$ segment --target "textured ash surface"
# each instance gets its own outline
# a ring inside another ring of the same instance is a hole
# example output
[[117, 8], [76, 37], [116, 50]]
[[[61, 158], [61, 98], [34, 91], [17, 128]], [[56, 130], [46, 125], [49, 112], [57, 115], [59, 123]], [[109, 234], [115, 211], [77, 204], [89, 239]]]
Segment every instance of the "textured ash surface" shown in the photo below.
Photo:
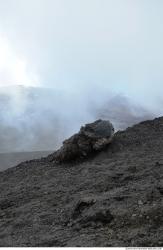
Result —
[[163, 246], [163, 117], [152, 121], [147, 121], [139, 124], [122, 132], [117, 132], [114, 137], [112, 144], [105, 150], [84, 162], [60, 165], [48, 162], [48, 158], [26, 162], [0, 173], [0, 188], [1, 192], [0, 201], [0, 246], [95, 246], [112, 246], [116, 247], [123, 246]]

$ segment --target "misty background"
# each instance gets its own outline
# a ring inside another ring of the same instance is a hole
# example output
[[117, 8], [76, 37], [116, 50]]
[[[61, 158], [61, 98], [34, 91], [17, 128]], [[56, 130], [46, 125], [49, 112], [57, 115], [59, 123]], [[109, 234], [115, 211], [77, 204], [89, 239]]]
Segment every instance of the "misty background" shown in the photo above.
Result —
[[99, 118], [110, 119], [117, 130], [126, 128], [137, 122], [162, 115], [163, 65], [163, 30], [162, 26], [163, 20], [163, 2], [158, 0], [47, 0], [0, 0], [0, 142], [0, 152], [40, 151], [47, 150], [53, 150], [60, 146], [63, 140], [79, 130], [80, 126]]

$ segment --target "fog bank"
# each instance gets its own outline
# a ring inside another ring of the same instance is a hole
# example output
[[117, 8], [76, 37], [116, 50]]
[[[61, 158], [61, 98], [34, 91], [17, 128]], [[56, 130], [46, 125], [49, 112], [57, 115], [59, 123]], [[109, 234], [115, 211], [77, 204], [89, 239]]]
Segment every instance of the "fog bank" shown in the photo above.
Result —
[[96, 119], [109, 119], [113, 123], [116, 130], [123, 129], [137, 122], [153, 117], [152, 113], [133, 103], [125, 97], [120, 95], [102, 93], [87, 89], [82, 93], [69, 92], [69, 93], [49, 88], [24, 87], [19, 85], [20, 86], [11, 86], [7, 88], [0, 88], [0, 137], [1, 143], [0, 148], [0, 152], [40, 151], [47, 150], [55, 150], [61, 145], [62, 141], [78, 131], [83, 124], [94, 121]]

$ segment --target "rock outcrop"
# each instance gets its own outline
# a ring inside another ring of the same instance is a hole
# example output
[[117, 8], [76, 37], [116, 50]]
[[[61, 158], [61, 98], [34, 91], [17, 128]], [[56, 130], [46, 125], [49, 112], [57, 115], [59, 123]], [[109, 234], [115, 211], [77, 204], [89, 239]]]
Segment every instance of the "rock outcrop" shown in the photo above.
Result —
[[110, 121], [106, 120], [98, 120], [94, 122], [87, 124], [84, 126], [82, 126], [79, 132], [63, 142], [63, 146], [57, 151], [53, 154], [48, 157], [52, 161], [58, 162], [60, 163], [72, 161], [78, 159], [82, 159], [87, 157], [96, 151], [99, 151], [105, 148], [112, 140], [114, 132], [114, 128]]

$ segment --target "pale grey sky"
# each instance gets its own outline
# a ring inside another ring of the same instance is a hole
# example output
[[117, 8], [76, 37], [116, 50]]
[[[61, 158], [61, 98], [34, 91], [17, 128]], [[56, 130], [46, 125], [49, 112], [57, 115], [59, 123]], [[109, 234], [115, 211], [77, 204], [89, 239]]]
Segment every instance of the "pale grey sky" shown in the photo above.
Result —
[[163, 20], [163, 0], [0, 0], [0, 85], [14, 84], [35, 85], [58, 88], [68, 92], [74, 91], [82, 93], [90, 93], [93, 89], [94, 98], [99, 98], [99, 94], [105, 93], [110, 90], [126, 95], [151, 109], [157, 110], [158, 115], [162, 112], [163, 68], [163, 30], [162, 26]]

